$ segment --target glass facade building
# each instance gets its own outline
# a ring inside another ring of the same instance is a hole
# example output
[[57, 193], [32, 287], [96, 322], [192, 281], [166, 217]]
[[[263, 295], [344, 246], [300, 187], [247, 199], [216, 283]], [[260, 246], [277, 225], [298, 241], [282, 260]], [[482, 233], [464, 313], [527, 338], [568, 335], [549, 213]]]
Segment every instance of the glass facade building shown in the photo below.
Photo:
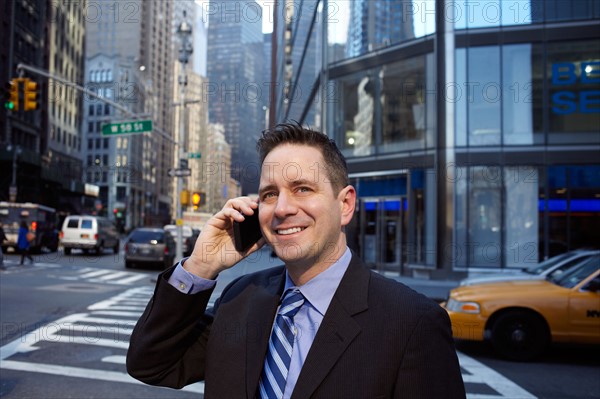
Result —
[[[579, 248], [599, 248], [600, 244], [595, 228], [600, 222], [600, 0], [482, 0], [474, 3], [466, 0], [320, 1], [303, 8], [303, 2], [286, 2], [275, 14], [278, 19], [274, 36], [282, 58], [286, 53], [306, 56], [276, 60], [287, 65], [273, 76], [291, 90], [279, 91], [270, 109], [277, 108], [277, 122], [292, 118], [324, 131], [337, 142], [347, 159], [359, 200], [354, 222], [347, 230], [351, 246], [374, 268], [385, 273], [440, 278], [461, 277], [466, 271], [522, 268], [559, 253]], [[299, 29], [292, 23], [299, 18], [289, 14], [290, 8], [303, 17], [311, 14], [313, 30]], [[299, 83], [312, 88], [301, 97], [288, 96]], [[307, 60], [320, 66], [316, 73], [306, 69]]]

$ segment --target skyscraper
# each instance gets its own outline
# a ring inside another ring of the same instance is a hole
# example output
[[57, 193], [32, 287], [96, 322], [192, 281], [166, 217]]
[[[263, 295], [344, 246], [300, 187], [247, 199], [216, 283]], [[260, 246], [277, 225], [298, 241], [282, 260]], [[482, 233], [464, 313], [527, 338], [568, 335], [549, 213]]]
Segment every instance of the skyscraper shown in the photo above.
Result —
[[[100, 194], [105, 206], [112, 208], [121, 206], [132, 211], [127, 212], [127, 228], [141, 223], [154, 224], [169, 223], [172, 213], [171, 204], [173, 179], [166, 174], [173, 165], [177, 129], [173, 129], [173, 90], [177, 82], [173, 75], [174, 52], [178, 45], [174, 35], [185, 10], [189, 18], [193, 18], [194, 3], [190, 1], [164, 2], [136, 0], [94, 4], [94, 7], [101, 7], [98, 20], [88, 20], [87, 54], [90, 65], [86, 81], [101, 88], [116, 101], [133, 112], [147, 114], [146, 119], [153, 120], [153, 133], [117, 138], [102, 138], [100, 134], [101, 124], [113, 121], [130, 120], [131, 116], [122, 114], [108, 107], [102, 117], [92, 113], [92, 108], [86, 107], [86, 122], [83, 129], [88, 136], [86, 147], [86, 161], [93, 172], [100, 165], [115, 171], [106, 178], [101, 173]], [[143, 212], [137, 216], [133, 211], [142, 208]], [[107, 90], [106, 83], [110, 83], [115, 90]]]
[[398, 43], [414, 37], [413, 17], [408, 11], [412, 9], [410, 0], [377, 1], [357, 0], [350, 4], [350, 23], [348, 27], [348, 40], [345, 54], [349, 57], [355, 57], [377, 49], [388, 46], [393, 43]]
[[262, 108], [264, 96], [268, 96], [268, 83], [263, 81], [263, 65], [265, 61], [263, 56], [262, 12], [258, 4], [253, 0], [241, 2], [211, 1], [209, 19], [207, 65], [209, 81], [205, 95], [209, 102], [209, 122], [223, 124], [226, 139], [232, 150], [232, 177], [242, 183], [242, 193], [256, 192], [258, 187], [258, 158], [255, 148], [256, 139], [264, 127], [264, 112]]

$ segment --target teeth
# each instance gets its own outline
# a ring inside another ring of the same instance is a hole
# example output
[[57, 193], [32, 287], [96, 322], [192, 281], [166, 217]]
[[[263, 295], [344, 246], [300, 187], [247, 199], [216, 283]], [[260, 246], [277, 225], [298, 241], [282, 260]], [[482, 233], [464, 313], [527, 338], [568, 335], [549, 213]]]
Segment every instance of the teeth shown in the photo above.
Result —
[[299, 232], [303, 230], [301, 227], [294, 227], [296, 228], [291, 228], [283, 230], [277, 230], [278, 234], [282, 235], [286, 235], [295, 233]]

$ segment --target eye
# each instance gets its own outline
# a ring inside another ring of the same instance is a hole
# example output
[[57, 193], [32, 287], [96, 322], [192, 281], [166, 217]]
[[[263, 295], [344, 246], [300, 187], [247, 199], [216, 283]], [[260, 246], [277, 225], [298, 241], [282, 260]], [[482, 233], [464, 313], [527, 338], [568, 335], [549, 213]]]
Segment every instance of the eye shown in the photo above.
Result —
[[262, 201], [268, 201], [268, 200], [273, 198], [276, 197], [277, 193], [273, 191], [269, 191], [271, 192], [266, 192], [262, 195], [261, 200]]
[[297, 188], [297, 192], [302, 193], [307, 193], [312, 191], [313, 190], [309, 187], [305, 186], [301, 186]]

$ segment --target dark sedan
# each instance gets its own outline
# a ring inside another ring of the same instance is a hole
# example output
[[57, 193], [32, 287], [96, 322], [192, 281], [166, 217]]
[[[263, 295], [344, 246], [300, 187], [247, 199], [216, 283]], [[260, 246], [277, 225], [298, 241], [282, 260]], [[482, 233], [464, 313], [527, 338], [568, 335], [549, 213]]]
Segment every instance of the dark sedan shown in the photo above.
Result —
[[173, 264], [175, 255], [175, 241], [171, 235], [161, 228], [137, 228], [131, 232], [126, 241], [124, 249], [125, 267], [130, 268], [141, 265], [157, 265], [165, 270]]

